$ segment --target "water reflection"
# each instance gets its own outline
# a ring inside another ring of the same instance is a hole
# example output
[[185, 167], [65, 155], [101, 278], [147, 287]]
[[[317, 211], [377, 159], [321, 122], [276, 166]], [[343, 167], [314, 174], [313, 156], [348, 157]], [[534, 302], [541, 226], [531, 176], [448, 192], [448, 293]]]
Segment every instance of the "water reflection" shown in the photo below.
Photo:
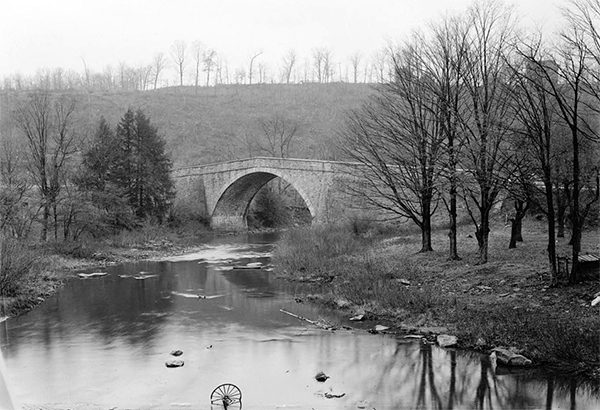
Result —
[[[280, 312], [281, 307], [306, 317], [336, 321], [343, 320], [332, 313], [294, 302], [295, 293], [307, 291], [295, 284], [283, 284], [273, 279], [267, 269], [272, 245], [263, 239], [244, 245], [244, 238], [227, 238], [227, 242], [209, 244], [193, 257], [175, 258], [171, 261], [132, 263], [110, 268], [106, 277], [70, 281], [60, 293], [32, 312], [0, 324], [0, 341], [17, 401], [29, 404], [68, 403], [91, 403], [108, 408], [209, 408], [208, 399], [213, 388], [222, 383], [235, 383], [243, 390], [245, 409], [264, 409], [287, 406], [303, 409], [375, 408], [380, 409], [431, 409], [570, 408], [591, 409], [600, 406], [598, 393], [546, 374], [507, 374], [494, 369], [485, 356], [440, 349], [424, 344], [358, 331], [331, 332], [317, 329]], [[168, 370], [164, 364], [173, 348], [184, 350], [185, 367]], [[316, 382], [313, 377], [320, 370], [332, 377], [325, 383]], [[234, 269], [253, 264], [264, 269]], [[341, 398], [326, 398], [342, 394]]]

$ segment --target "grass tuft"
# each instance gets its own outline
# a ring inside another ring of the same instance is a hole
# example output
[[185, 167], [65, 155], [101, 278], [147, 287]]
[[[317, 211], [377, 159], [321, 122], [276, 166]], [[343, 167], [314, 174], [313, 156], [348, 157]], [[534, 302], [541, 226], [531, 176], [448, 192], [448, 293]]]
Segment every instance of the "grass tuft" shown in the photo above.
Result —
[[38, 272], [38, 264], [40, 259], [34, 252], [29, 250], [25, 244], [14, 239], [0, 236], [0, 296], [7, 297], [13, 297], [21, 293], [35, 277]]

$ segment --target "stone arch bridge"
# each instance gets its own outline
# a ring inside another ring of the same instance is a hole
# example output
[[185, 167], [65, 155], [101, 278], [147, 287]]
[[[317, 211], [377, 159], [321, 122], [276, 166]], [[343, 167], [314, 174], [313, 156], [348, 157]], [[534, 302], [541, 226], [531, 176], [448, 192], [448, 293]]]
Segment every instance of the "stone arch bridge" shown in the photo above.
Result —
[[247, 228], [246, 215], [251, 201], [260, 189], [271, 180], [278, 177], [292, 185], [303, 199], [311, 215], [313, 223], [324, 223], [340, 220], [348, 208], [349, 195], [344, 194], [343, 182], [348, 176], [348, 168], [351, 164], [342, 162], [300, 159], [261, 157], [175, 169], [173, 173], [177, 194], [176, 205], [209, 218], [211, 227], [218, 230], [241, 230]]

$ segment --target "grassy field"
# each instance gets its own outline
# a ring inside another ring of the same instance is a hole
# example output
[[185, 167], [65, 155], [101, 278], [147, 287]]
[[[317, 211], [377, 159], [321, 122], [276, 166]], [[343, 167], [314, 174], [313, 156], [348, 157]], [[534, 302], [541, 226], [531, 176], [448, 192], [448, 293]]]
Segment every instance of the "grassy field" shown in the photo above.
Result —
[[[447, 261], [447, 231], [436, 231], [433, 238], [434, 253], [420, 253], [420, 234], [414, 231], [386, 237], [358, 238], [346, 227], [314, 230], [309, 228], [288, 232], [275, 253], [275, 264], [286, 279], [328, 283], [322, 293], [307, 298], [347, 311], [348, 316], [362, 314], [368, 318], [389, 323], [395, 331], [426, 333], [434, 327], [443, 327], [459, 338], [459, 346], [486, 352], [495, 347], [505, 347], [527, 356], [537, 364], [543, 364], [567, 372], [579, 373], [596, 378], [600, 377], [600, 316], [597, 308], [589, 306], [594, 294], [600, 290], [598, 279], [572, 286], [551, 288], [546, 259], [545, 229], [542, 223], [532, 219], [525, 221], [523, 232], [524, 240], [516, 249], [508, 249], [510, 228], [497, 221], [490, 236], [490, 263], [477, 266], [477, 244], [468, 225], [461, 228], [459, 234], [460, 261]], [[599, 253], [598, 231], [584, 234], [584, 251]], [[559, 245], [562, 255], [568, 252], [567, 239], [561, 239]]]
[[[332, 150], [333, 134], [344, 120], [346, 111], [359, 107], [371, 92], [371, 86], [366, 84], [333, 83], [329, 84], [309, 84], [290, 85], [276, 84], [238, 85], [211, 87], [174, 87], [142, 92], [121, 92], [89, 93], [82, 91], [61, 92], [66, 97], [77, 100], [78, 133], [81, 137], [92, 136], [101, 116], [105, 117], [109, 123], [115, 126], [128, 108], [142, 109], [166, 140], [166, 149], [176, 167], [209, 163], [261, 155], [260, 151], [249, 152], [248, 144], [259, 142], [264, 134], [260, 124], [261, 119], [267, 120], [279, 116], [287, 121], [298, 125], [298, 130], [289, 156], [302, 158], [329, 159], [336, 155]], [[0, 126], [7, 127], [10, 122], [10, 112], [28, 97], [26, 93], [0, 91]]]

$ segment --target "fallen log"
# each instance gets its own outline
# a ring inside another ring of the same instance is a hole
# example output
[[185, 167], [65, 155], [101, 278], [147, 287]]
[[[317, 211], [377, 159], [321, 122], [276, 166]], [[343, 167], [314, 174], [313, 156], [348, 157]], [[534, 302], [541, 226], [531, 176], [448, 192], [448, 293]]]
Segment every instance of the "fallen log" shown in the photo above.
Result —
[[303, 321], [305, 321], [313, 325], [321, 328], [327, 330], [335, 330], [335, 328], [326, 324], [309, 319], [285, 310], [286, 309], [280, 309], [281, 312]]

